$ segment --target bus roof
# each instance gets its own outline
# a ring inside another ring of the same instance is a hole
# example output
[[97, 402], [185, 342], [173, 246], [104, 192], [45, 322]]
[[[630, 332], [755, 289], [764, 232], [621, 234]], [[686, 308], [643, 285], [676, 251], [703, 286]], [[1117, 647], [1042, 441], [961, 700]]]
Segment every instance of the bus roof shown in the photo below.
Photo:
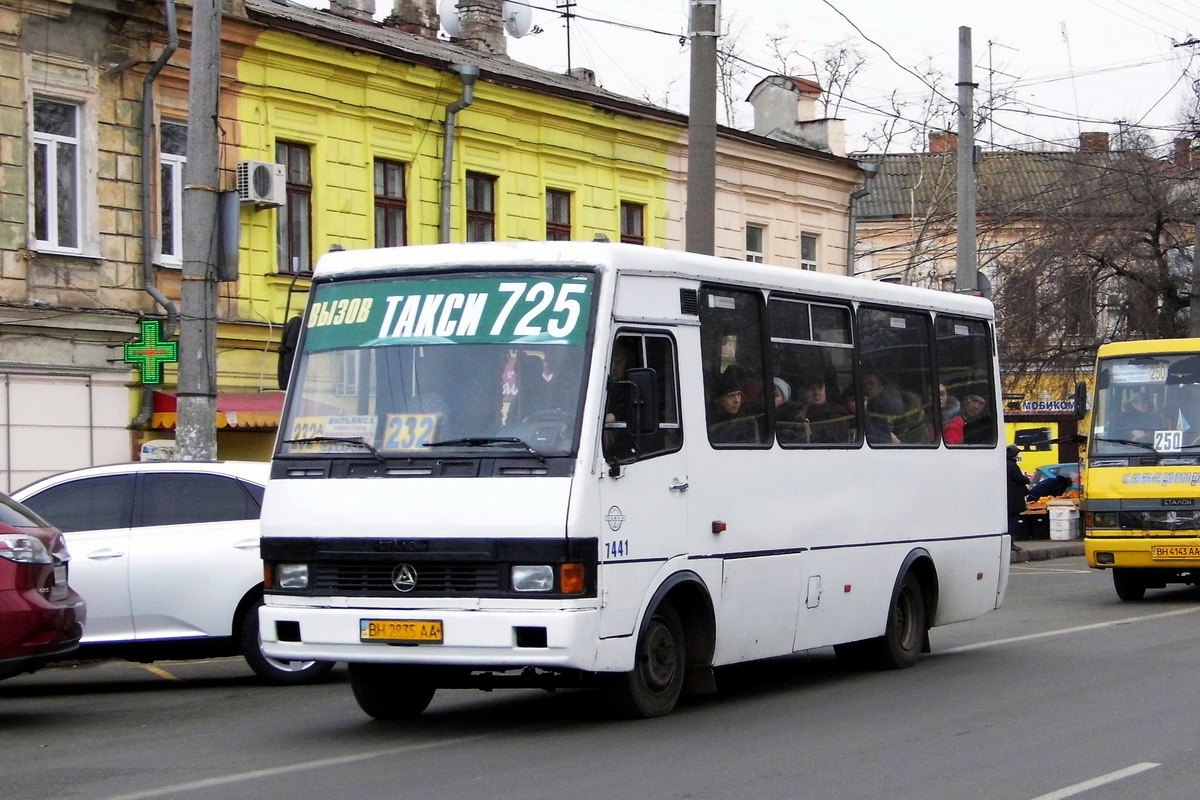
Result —
[[1108, 357], [1175, 353], [1200, 353], [1200, 338], [1182, 338], [1178, 339], [1162, 339], [1138, 340], [1115, 342], [1102, 345], [1098, 348], [1097, 357], [1101, 358]]
[[681, 277], [716, 283], [733, 283], [819, 295], [831, 298], [908, 305], [987, 318], [994, 316], [991, 302], [983, 298], [843, 276], [631, 244], [599, 242], [539, 242], [523, 241], [421, 245], [390, 248], [334, 251], [321, 256], [314, 272], [314, 280], [361, 277], [471, 265], [494, 268], [554, 265], [630, 273]]

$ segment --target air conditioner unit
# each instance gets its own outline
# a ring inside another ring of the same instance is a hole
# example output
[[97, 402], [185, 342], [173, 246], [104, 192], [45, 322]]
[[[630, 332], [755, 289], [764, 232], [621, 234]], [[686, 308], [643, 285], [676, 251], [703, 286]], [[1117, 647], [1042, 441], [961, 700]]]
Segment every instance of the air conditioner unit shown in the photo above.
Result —
[[252, 203], [259, 207], [272, 206], [283, 206], [286, 202], [286, 178], [284, 165], [270, 162], [250, 161], [242, 161], [237, 163], [236, 176], [236, 189], [240, 203]]

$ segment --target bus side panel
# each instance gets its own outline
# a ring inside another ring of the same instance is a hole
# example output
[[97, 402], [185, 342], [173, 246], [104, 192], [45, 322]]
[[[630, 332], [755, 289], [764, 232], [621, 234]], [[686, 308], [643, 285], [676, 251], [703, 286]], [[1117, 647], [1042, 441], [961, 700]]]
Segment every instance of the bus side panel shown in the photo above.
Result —
[[803, 580], [802, 554], [796, 554], [724, 559], [723, 577], [715, 663], [724, 664], [770, 657], [791, 652], [794, 632], [790, 621], [795, 619]]
[[880, 579], [880, 574], [894, 574], [909, 550], [905, 545], [892, 545], [867, 548], [843, 548], [820, 550], [804, 554], [805, 598], [799, 609], [793, 649], [797, 651], [875, 637], [882, 634], [892, 588], [892, 582]]

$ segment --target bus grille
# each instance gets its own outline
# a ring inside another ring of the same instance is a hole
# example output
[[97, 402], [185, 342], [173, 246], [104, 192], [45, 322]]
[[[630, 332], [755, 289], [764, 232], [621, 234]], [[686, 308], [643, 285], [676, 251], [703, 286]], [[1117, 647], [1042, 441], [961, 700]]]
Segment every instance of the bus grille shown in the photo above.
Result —
[[315, 565], [313, 588], [317, 594], [342, 594], [380, 596], [480, 595], [501, 593], [500, 566], [495, 563], [421, 562], [412, 564], [416, 571], [416, 586], [412, 591], [401, 593], [393, 584], [393, 574], [398, 564], [372, 562], [352, 563], [340, 562]]

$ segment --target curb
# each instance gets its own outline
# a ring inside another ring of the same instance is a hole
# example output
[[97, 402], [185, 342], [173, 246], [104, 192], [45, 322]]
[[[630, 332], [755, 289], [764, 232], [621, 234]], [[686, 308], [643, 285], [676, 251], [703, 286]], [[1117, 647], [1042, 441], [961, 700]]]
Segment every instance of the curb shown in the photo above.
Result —
[[1019, 551], [1012, 551], [1010, 555], [1010, 563], [1020, 563], [1084, 555], [1084, 546], [1081, 542], [1068, 542], [1035, 548], [1026, 547], [1022, 544], [1017, 544], [1023, 548]]

